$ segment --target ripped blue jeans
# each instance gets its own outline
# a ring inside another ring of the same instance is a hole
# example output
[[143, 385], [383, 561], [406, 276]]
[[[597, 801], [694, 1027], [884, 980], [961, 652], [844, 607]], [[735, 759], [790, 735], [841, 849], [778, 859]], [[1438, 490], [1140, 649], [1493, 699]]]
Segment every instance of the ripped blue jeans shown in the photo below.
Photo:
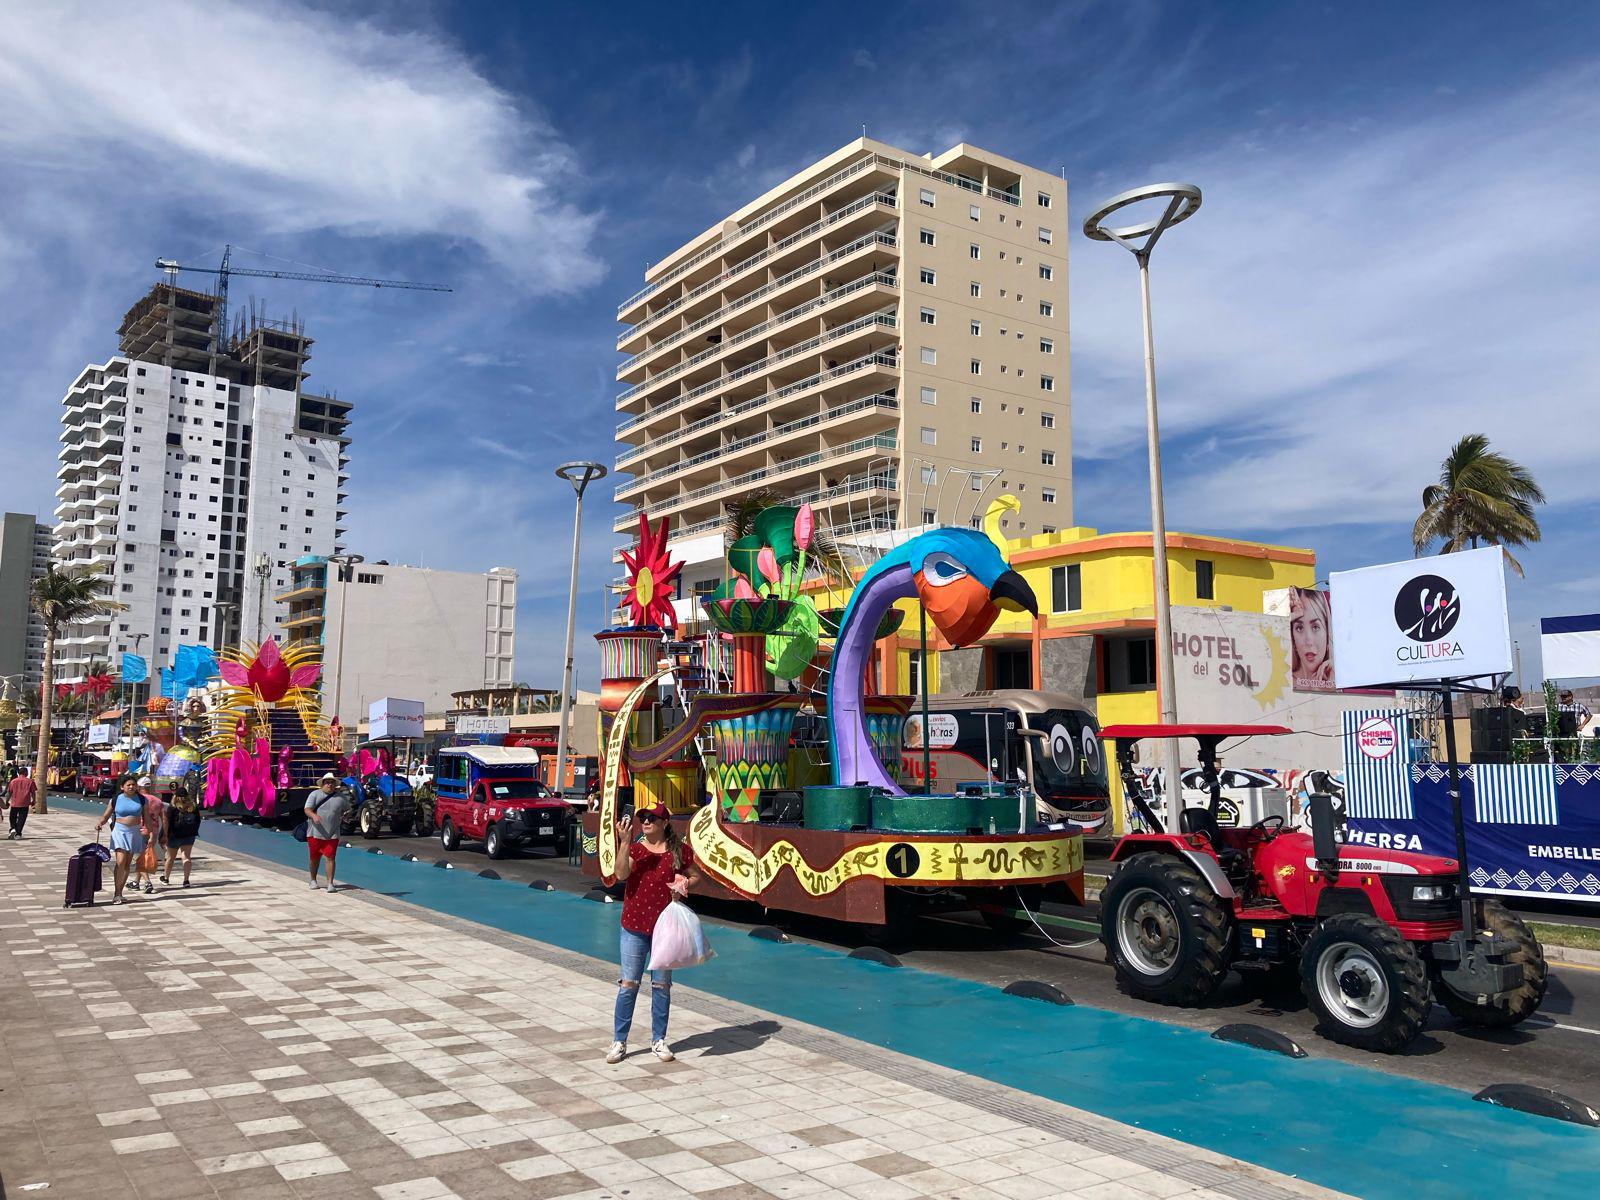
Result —
[[[626, 1043], [631, 1028], [639, 986], [650, 954], [651, 938], [623, 928], [620, 932], [621, 972], [614, 1013], [614, 1040]], [[653, 1043], [666, 1037], [670, 1004], [671, 971], [652, 971], [651, 1023]]]

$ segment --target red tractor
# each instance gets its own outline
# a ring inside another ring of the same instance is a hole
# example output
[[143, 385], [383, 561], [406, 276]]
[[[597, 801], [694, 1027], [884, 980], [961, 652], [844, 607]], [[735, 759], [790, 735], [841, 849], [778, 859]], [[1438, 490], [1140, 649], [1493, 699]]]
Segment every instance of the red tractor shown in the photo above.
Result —
[[[1266, 972], [1295, 971], [1321, 1033], [1342, 1044], [1384, 1052], [1400, 1051], [1420, 1032], [1435, 998], [1464, 1023], [1491, 1028], [1515, 1026], [1540, 1008], [1548, 980], [1542, 947], [1523, 921], [1498, 901], [1473, 896], [1460, 861], [1429, 855], [1338, 844], [1330, 797], [1310, 799], [1311, 834], [1287, 830], [1278, 815], [1237, 830], [1219, 827], [1218, 743], [1227, 738], [1292, 732], [1284, 727], [1205, 725], [1112, 725], [1100, 733], [1116, 740], [1124, 789], [1148, 831], [1121, 837], [1110, 858], [1116, 868], [1101, 896], [1102, 937], [1120, 984], [1133, 996], [1188, 1007], [1206, 1002], [1231, 970]], [[1181, 809], [1178, 833], [1166, 833], [1133, 766], [1138, 739], [1195, 737], [1210, 805]]]

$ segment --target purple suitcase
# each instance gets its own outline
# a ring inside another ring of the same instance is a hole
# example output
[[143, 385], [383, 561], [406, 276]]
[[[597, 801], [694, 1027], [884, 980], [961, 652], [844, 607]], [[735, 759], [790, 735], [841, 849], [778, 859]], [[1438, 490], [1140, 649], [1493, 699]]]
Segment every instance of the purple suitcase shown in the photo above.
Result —
[[96, 854], [84, 854], [80, 852], [69, 857], [64, 906], [94, 905], [94, 895], [102, 888], [102, 862]]

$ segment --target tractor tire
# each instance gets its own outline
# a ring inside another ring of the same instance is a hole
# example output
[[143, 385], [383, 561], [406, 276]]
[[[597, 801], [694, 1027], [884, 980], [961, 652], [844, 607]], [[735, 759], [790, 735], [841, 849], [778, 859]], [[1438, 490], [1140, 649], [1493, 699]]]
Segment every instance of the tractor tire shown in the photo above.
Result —
[[1434, 982], [1434, 996], [1457, 1020], [1472, 1026], [1495, 1029], [1515, 1026], [1539, 1010], [1548, 984], [1547, 966], [1540, 943], [1520, 917], [1497, 900], [1483, 900], [1480, 915], [1483, 927], [1514, 942], [1516, 946], [1508, 960], [1523, 966], [1524, 982], [1516, 989], [1483, 1006], [1455, 991], [1436, 978]]
[[379, 837], [381, 832], [381, 817], [373, 805], [369, 803], [362, 805], [358, 815], [358, 828], [363, 837], [369, 839], [375, 839]]
[[1199, 1006], [1215, 992], [1229, 971], [1229, 909], [1193, 867], [1175, 856], [1148, 852], [1135, 856], [1120, 867], [1101, 894], [1102, 938], [1120, 986], [1131, 996], [1160, 1003], [1181, 1006]]
[[491, 859], [501, 859], [506, 855], [507, 851], [505, 836], [499, 824], [491, 823], [486, 830], [484, 842], [486, 855]]
[[1427, 972], [1417, 951], [1392, 926], [1371, 915], [1343, 914], [1328, 918], [1316, 927], [1306, 942], [1301, 963], [1301, 986], [1320, 1033], [1335, 1042], [1367, 1050], [1394, 1054], [1409, 1045], [1421, 1030], [1432, 1004]]
[[439, 835], [442, 848], [448, 852], [457, 850], [461, 843], [461, 836], [460, 832], [451, 819], [447, 817], [442, 824]]

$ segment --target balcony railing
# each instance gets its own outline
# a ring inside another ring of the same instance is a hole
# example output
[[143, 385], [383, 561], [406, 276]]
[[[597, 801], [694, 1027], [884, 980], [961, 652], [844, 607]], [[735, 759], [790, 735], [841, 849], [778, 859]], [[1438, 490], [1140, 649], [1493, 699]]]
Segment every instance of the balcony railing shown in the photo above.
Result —
[[[649, 414], [653, 416], [716, 390], [726, 384], [760, 373], [794, 357], [811, 352], [830, 342], [875, 326], [893, 329], [897, 327], [897, 318], [892, 310], [868, 315], [828, 329], [821, 334], [711, 380], [673, 399]], [[623, 393], [616, 402], [619, 407], [658, 381], [650, 380]]]
[[[890, 193], [875, 193], [837, 211], [746, 259], [669, 303], [625, 331], [618, 339], [619, 344], [707, 293], [723, 288], [731, 281], [741, 277], [754, 267], [860, 212], [878, 205], [891, 209], [897, 208], [897, 199]], [[859, 249], [874, 235], [867, 235], [819, 260], [824, 262]], [[733, 303], [742, 304], [752, 297], [744, 296]]]
[[880, 285], [893, 288], [898, 286], [898, 279], [893, 272], [875, 272], [844, 284], [813, 299], [795, 306], [761, 323], [743, 331], [674, 366], [649, 377], [636, 387], [645, 388], [668, 380], [738, 346], [760, 338], [788, 322], [871, 286]]
[[898, 410], [899, 402], [893, 393], [885, 393], [866, 397], [753, 434], [618, 485], [613, 498], [620, 500], [624, 494], [744, 450], [838, 418], [873, 409]]

